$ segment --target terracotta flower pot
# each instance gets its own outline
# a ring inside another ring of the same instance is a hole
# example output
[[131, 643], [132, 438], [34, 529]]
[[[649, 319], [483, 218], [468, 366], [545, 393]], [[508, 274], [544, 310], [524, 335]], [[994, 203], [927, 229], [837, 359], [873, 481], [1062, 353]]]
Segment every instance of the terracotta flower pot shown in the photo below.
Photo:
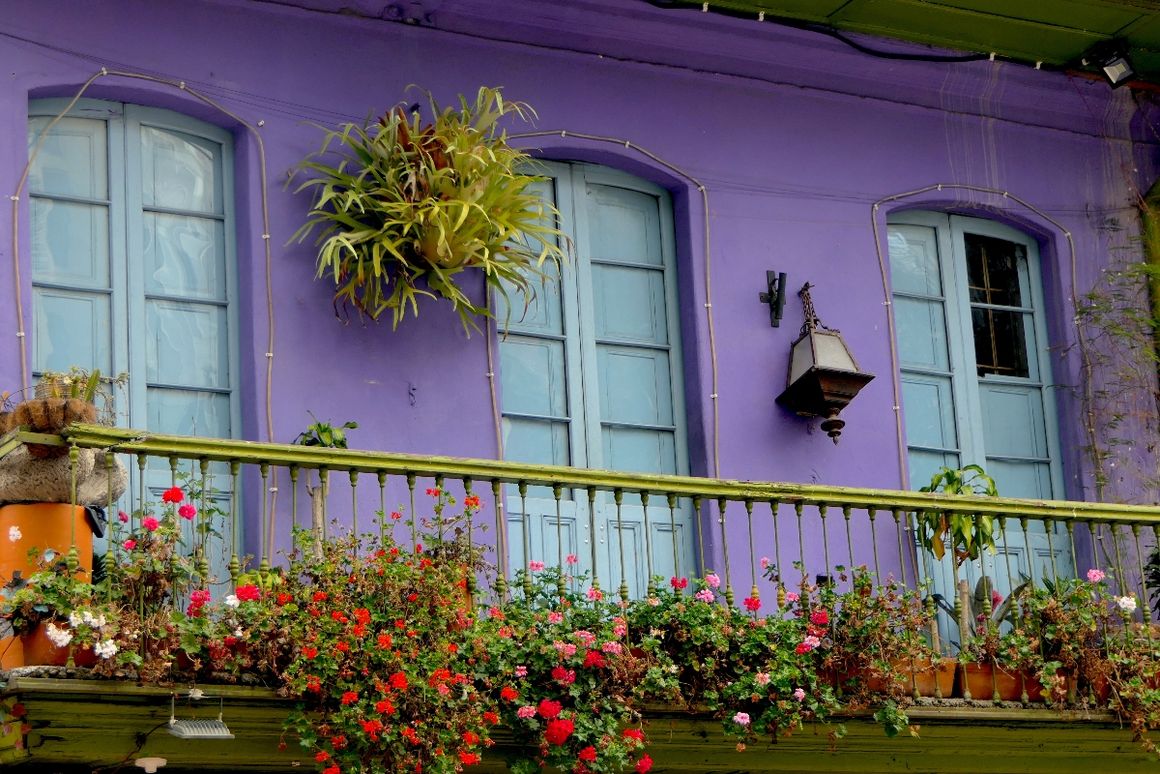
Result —
[[869, 693], [884, 694], [895, 693], [900, 687], [903, 694], [910, 696], [917, 690], [918, 696], [948, 698], [952, 695], [957, 662], [949, 657], [934, 662], [906, 659], [900, 659], [892, 662], [894, 679], [869, 675], [865, 672], [847, 673], [838, 676], [837, 682], [848, 690], [856, 679]]
[[[93, 665], [96, 661], [96, 654], [89, 647], [77, 648], [72, 646], [58, 647], [48, 638], [46, 627], [42, 624], [35, 627], [30, 631], [19, 636], [22, 666], [65, 666], [72, 651], [74, 665], [85, 667]], [[8, 669], [13, 665], [5, 664]]]
[[995, 700], [1006, 701], [1021, 701], [1024, 689], [1028, 690], [1029, 700], [1035, 700], [1030, 698], [1032, 690], [1038, 686], [1039, 695], [1042, 696], [1042, 687], [1035, 678], [1020, 671], [1007, 671], [1001, 668], [993, 668], [991, 664], [967, 663], [960, 664], [958, 690], [958, 696], [985, 701]]

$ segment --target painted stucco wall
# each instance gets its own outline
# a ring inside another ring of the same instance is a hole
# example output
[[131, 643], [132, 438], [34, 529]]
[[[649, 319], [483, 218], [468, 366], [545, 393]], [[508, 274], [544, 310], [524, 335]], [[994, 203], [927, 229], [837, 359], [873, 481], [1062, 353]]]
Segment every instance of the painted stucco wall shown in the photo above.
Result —
[[[319, 417], [360, 422], [351, 442], [361, 448], [485, 457], [495, 456], [484, 336], [465, 337], [454, 314], [431, 303], [401, 328], [336, 320], [326, 284], [315, 281], [310, 246], [286, 243], [302, 221], [308, 202], [284, 188], [288, 168], [317, 146], [319, 131], [307, 123], [360, 119], [405, 99], [407, 84], [420, 84], [442, 101], [493, 84], [539, 111], [537, 128], [613, 138], [611, 143], [570, 136], [521, 140], [547, 157], [602, 162], [656, 181], [672, 192], [675, 205], [692, 467], [700, 475], [713, 472], [712, 439], [718, 432], [722, 477], [894, 488], [902, 486], [883, 285], [873, 229], [893, 208], [919, 207], [977, 213], [1020, 226], [1041, 240], [1058, 409], [1069, 497], [1085, 497], [1084, 435], [1075, 390], [1082, 376], [1070, 298], [1091, 288], [1110, 259], [1135, 249], [1135, 201], [1157, 174], [1155, 115], [1126, 90], [1112, 92], [1101, 82], [1002, 63], [941, 64], [873, 59], [829, 38], [752, 21], [659, 9], [634, 0], [381, 2], [303, 2], [9, 0], [0, 32], [0, 192], [13, 191], [26, 159], [26, 110], [30, 97], [69, 96], [100, 67], [166, 76], [200, 90], [258, 129], [265, 145], [275, 340], [271, 389], [274, 440], [291, 441], [314, 410]], [[243, 436], [266, 440], [267, 306], [257, 143], [238, 123], [173, 88], [109, 75], [97, 79], [86, 96], [168, 107], [228, 127], [236, 134]], [[791, 292], [781, 328], [770, 329], [767, 308], [757, 302], [767, 268], [787, 272], [792, 291], [809, 281], [823, 322], [842, 331], [863, 368], [878, 376], [844, 413], [847, 424], [840, 446], [775, 404], [803, 313]], [[0, 382], [20, 381], [11, 271], [0, 276]], [[714, 428], [706, 302], [706, 261], [710, 261], [719, 384]], [[11, 220], [0, 216], [0, 265], [11, 265]], [[1009, 192], [1041, 210], [1035, 213], [1005, 197], [954, 188], [957, 183]], [[27, 317], [28, 260], [26, 240], [19, 255]], [[873, 206], [874, 201], [939, 184], [939, 189]], [[708, 252], [701, 194], [691, 179], [702, 182], [708, 197]], [[624, 146], [625, 140], [646, 149], [671, 167]], [[1127, 480], [1122, 496], [1139, 495], [1135, 480]], [[1063, 229], [1075, 240], [1074, 266]]]

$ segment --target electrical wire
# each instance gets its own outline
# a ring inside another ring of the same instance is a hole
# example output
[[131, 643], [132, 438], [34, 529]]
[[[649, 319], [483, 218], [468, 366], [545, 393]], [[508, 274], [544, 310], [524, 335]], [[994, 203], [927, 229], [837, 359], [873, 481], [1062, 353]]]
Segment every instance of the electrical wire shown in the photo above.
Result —
[[1008, 61], [1018, 61], [997, 55], [976, 53], [952, 55], [928, 54], [888, 51], [864, 45], [849, 37], [834, 27], [761, 11], [756, 13], [715, 5], [707, 2], [695, 4], [690, 0], [643, 0], [648, 4], [665, 10], [699, 12], [709, 12], [723, 16], [771, 23], [829, 36], [862, 53], [879, 58], [906, 61], [915, 61], [939, 63], [962, 63], [1001, 58]]

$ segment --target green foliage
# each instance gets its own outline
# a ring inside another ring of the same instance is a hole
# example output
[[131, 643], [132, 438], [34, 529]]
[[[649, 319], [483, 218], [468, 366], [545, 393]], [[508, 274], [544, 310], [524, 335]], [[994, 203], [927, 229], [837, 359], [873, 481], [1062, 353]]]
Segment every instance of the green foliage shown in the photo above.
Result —
[[359, 428], [357, 422], [348, 421], [337, 428], [328, 422], [319, 421], [311, 411], [310, 416], [314, 420], [295, 440], [296, 444], [306, 446], [343, 449], [347, 449], [346, 431]]
[[544, 262], [564, 260], [563, 235], [555, 226], [560, 214], [536, 194], [534, 184], [545, 179], [520, 172], [532, 162], [528, 155], [508, 145], [502, 124], [505, 119], [528, 120], [536, 114], [525, 104], [504, 100], [499, 89], [480, 87], [473, 102], [460, 95], [458, 108], [440, 108], [429, 95], [432, 123], [423, 126], [419, 113], [393, 107], [374, 125], [349, 123], [325, 132], [322, 148], [298, 165], [309, 176], [295, 191], [310, 190], [315, 200], [308, 219], [294, 236], [300, 242], [317, 231], [317, 277], [330, 277], [336, 285], [335, 305], [350, 306], [375, 320], [389, 310], [394, 328], [410, 313], [417, 317], [419, 296], [442, 297], [451, 303], [466, 330], [476, 326], [473, 317], [490, 315], [486, 305], [474, 303], [459, 285], [457, 275], [472, 267], [481, 270], [489, 287], [505, 298], [514, 290], [531, 298], [535, 278], [545, 277]]
[[573, 770], [582, 763], [587, 772], [618, 772], [644, 760], [645, 736], [640, 727], [639, 703], [645, 698], [637, 684], [659, 661], [652, 655], [634, 650], [628, 637], [629, 628], [623, 610], [597, 593], [589, 593], [586, 578], [569, 576], [561, 569], [520, 571], [512, 585], [519, 591], [508, 604], [490, 608], [487, 617], [476, 624], [476, 657], [485, 685], [499, 705], [501, 721], [526, 748], [538, 751], [534, 771], [546, 764], [560, 771]]
[[909, 718], [898, 706], [895, 702], [890, 701], [875, 712], [874, 718], [883, 725], [886, 735], [892, 738], [904, 733], [917, 737], [918, 733], [917, 727], [910, 725]]
[[[919, 543], [937, 559], [942, 560], [948, 542], [957, 563], [978, 559], [983, 549], [994, 552], [998, 525], [994, 517], [984, 514], [977, 515], [931, 511], [916, 513], [917, 533]], [[998, 496], [994, 480], [978, 465], [969, 465], [958, 469], [943, 467], [933, 475], [930, 484], [921, 488], [920, 492], [938, 492], [950, 495], [978, 495], [994, 497]]]

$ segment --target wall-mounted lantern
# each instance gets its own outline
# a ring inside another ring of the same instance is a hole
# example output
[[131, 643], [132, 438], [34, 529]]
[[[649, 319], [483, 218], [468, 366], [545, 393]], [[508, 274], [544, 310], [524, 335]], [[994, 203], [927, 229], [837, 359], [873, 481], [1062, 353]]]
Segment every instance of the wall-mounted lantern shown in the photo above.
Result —
[[822, 325], [816, 314], [809, 292], [811, 286], [807, 283], [799, 292], [805, 312], [805, 318], [799, 338], [792, 344], [790, 368], [785, 391], [777, 397], [777, 402], [802, 416], [825, 417], [820, 426], [836, 444], [845, 424], [838, 414], [874, 376], [860, 371], [856, 362], [839, 332]]

